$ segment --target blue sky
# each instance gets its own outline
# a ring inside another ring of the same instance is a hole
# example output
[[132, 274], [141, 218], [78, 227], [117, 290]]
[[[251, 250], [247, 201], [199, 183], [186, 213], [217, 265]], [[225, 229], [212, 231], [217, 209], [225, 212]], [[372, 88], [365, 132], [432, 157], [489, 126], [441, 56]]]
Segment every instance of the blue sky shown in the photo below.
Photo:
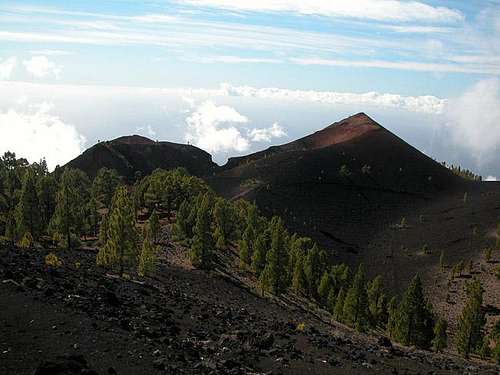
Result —
[[[48, 156], [52, 164], [64, 162], [99, 139], [135, 132], [179, 142], [189, 141], [212, 152], [220, 164], [229, 156], [246, 153], [306, 134], [350, 114], [365, 111], [388, 128], [436, 158], [462, 164], [486, 175], [499, 176], [500, 108], [500, 1], [365, 0], [347, 1], [321, 0], [167, 0], [135, 1], [129, 0], [93, 1], [7, 1], [0, 3], [0, 88], [4, 97], [0, 102], [0, 129], [9, 135], [0, 148], [12, 147], [34, 159], [40, 155], [17, 138], [38, 140], [32, 133], [50, 135], [60, 128], [56, 136], [72, 137], [65, 148]], [[11, 123], [19, 124], [14, 132]]]

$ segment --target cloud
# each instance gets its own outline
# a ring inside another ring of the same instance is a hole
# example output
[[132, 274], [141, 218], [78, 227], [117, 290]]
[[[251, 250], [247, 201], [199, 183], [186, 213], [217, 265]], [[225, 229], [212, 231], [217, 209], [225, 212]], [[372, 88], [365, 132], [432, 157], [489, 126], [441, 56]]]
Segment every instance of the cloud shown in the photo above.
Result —
[[53, 76], [57, 79], [59, 79], [62, 68], [51, 61], [45, 56], [41, 55], [42, 56], [34, 56], [29, 60], [24, 60], [23, 63], [27, 71], [37, 78], [43, 78], [49, 76]]
[[286, 132], [284, 131], [283, 127], [278, 124], [279, 123], [274, 123], [271, 127], [267, 128], [253, 129], [249, 131], [249, 135], [252, 141], [257, 142], [270, 142], [274, 138], [280, 138], [286, 136]]
[[58, 117], [50, 114], [49, 111], [52, 106], [46, 103], [31, 108], [35, 110], [25, 112], [20, 112], [14, 109], [10, 109], [4, 112], [0, 110], [0, 133], [3, 135], [0, 138], [0, 153], [7, 151], [14, 151], [18, 156], [27, 158], [31, 162], [39, 161], [45, 156], [49, 169], [53, 169], [58, 164], [62, 165], [80, 154], [85, 143], [85, 138], [77, 132], [74, 126], [64, 122]]
[[38, 50], [34, 50], [30, 51], [32, 55], [36, 55], [55, 56], [60, 56], [71, 55], [72, 53], [68, 51], [63, 50], [51, 49], [42, 49]]
[[343, 104], [364, 106], [368, 105], [381, 107], [394, 108], [415, 112], [438, 114], [442, 112], [447, 100], [431, 96], [420, 96], [416, 97], [408, 96], [403, 96], [396, 94], [372, 92], [364, 93], [345, 93], [329, 91], [297, 90], [274, 88], [256, 88], [248, 86], [232, 86], [229, 84], [225, 83], [221, 85], [221, 91], [228, 96], [233, 96], [252, 97], [264, 99], [289, 100], [294, 100], [308, 102], [317, 102], [329, 104]]
[[494, 176], [489, 175], [491, 176], [486, 177], [485, 181], [498, 181], [498, 178]]
[[0, 80], [5, 80], [10, 78], [17, 64], [17, 58], [15, 57], [11, 57], [3, 60], [0, 60]]
[[304, 15], [316, 15], [330, 17], [340, 17], [364, 19], [390, 21], [418, 21], [451, 22], [463, 21], [464, 17], [460, 11], [444, 7], [436, 7], [417, 1], [377, 0], [358, 0], [354, 1], [332, 0], [255, 0], [251, 1], [245, 0], [180, 0], [191, 5], [241, 11], [262, 12], [286, 12]]
[[279, 59], [269, 58], [258, 58], [234, 56], [214, 56], [201, 59], [201, 62], [206, 63], [225, 63], [230, 64], [251, 63], [263, 63], [272, 64], [283, 63], [284, 61]]
[[[392, 69], [416, 71], [433, 72], [458, 73], [466, 73], [491, 74], [495, 75], [500, 74], [500, 66], [487, 64], [477, 64], [473, 65], [469, 64], [443, 63], [432, 63], [413, 61], [398, 61], [376, 60], [353, 60], [333, 59], [311, 58], [292, 58], [291, 62], [301, 65], [316, 65], [331, 66], [354, 67], [373, 68]], [[427, 44], [426, 49], [428, 50], [432, 45]]]
[[470, 151], [478, 162], [480, 163], [497, 153], [500, 149], [500, 80], [496, 78], [479, 81], [456, 99], [450, 100], [446, 109], [446, 114], [448, 121], [447, 125], [452, 135], [452, 139], [457, 145], [465, 148]]
[[150, 138], [155, 138], [157, 134], [157, 132], [153, 129], [151, 125], [147, 125], [146, 127], [138, 127], [136, 128], [136, 132], [146, 134]]
[[229, 106], [223, 105], [217, 106], [214, 102], [207, 100], [197, 107], [195, 111], [186, 119], [187, 129], [185, 140], [211, 153], [230, 151], [244, 152], [249, 148], [249, 142], [234, 125], [228, 124], [244, 124], [248, 123], [248, 119], [233, 108]]

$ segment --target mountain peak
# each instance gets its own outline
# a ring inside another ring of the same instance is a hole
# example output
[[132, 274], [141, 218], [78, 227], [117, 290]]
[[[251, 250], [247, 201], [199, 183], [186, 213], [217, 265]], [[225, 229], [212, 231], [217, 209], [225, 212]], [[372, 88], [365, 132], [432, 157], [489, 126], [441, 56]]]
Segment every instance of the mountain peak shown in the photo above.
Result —
[[112, 141], [114, 143], [119, 143], [132, 145], [137, 144], [153, 144], [156, 142], [144, 136], [133, 134], [135, 135], [124, 136], [117, 138]]

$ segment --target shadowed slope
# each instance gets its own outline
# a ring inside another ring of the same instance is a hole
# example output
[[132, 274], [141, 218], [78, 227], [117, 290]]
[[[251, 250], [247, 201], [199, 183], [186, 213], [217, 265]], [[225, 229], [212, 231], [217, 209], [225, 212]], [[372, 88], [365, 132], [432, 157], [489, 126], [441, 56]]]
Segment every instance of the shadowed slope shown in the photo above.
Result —
[[138, 171], [143, 177], [158, 168], [169, 169], [179, 167], [185, 167], [192, 175], [203, 176], [213, 173], [218, 166], [212, 162], [211, 155], [204, 151], [193, 146], [168, 142], [157, 142], [141, 136], [133, 135], [118, 138], [114, 140], [96, 144], [81, 155], [66, 165], [83, 170], [92, 178], [96, 175], [98, 170], [103, 167], [111, 168], [117, 170], [119, 174], [125, 177], [131, 182]]

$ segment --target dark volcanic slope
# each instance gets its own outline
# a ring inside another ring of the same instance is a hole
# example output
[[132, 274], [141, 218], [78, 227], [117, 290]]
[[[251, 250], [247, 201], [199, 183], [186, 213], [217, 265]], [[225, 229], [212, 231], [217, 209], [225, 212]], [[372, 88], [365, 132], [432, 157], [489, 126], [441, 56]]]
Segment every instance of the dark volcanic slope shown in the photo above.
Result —
[[[334, 255], [352, 264], [362, 261], [370, 263], [373, 253], [366, 251], [367, 245], [377, 236], [410, 212], [414, 213], [418, 208], [427, 206], [430, 202], [457, 191], [463, 192], [475, 185], [456, 176], [450, 171], [405, 142], [378, 124], [362, 113], [343, 120], [307, 137], [245, 157], [232, 159], [219, 174], [208, 180], [215, 190], [227, 197], [243, 197], [255, 201], [266, 214], [281, 214], [291, 229], [313, 237]], [[341, 168], [349, 170], [347, 174], [340, 173]]]
[[130, 180], [134, 179], [136, 171], [140, 171], [143, 176], [148, 174], [157, 168], [169, 169], [179, 167], [185, 167], [192, 175], [203, 176], [208, 175], [214, 172], [218, 166], [212, 160], [211, 155], [204, 151], [193, 146], [168, 142], [156, 142], [144, 137], [135, 135], [120, 138], [110, 141], [98, 143], [70, 162], [66, 165], [85, 171], [91, 178], [95, 177], [98, 170], [103, 167], [111, 168], [117, 170], [119, 174]]

